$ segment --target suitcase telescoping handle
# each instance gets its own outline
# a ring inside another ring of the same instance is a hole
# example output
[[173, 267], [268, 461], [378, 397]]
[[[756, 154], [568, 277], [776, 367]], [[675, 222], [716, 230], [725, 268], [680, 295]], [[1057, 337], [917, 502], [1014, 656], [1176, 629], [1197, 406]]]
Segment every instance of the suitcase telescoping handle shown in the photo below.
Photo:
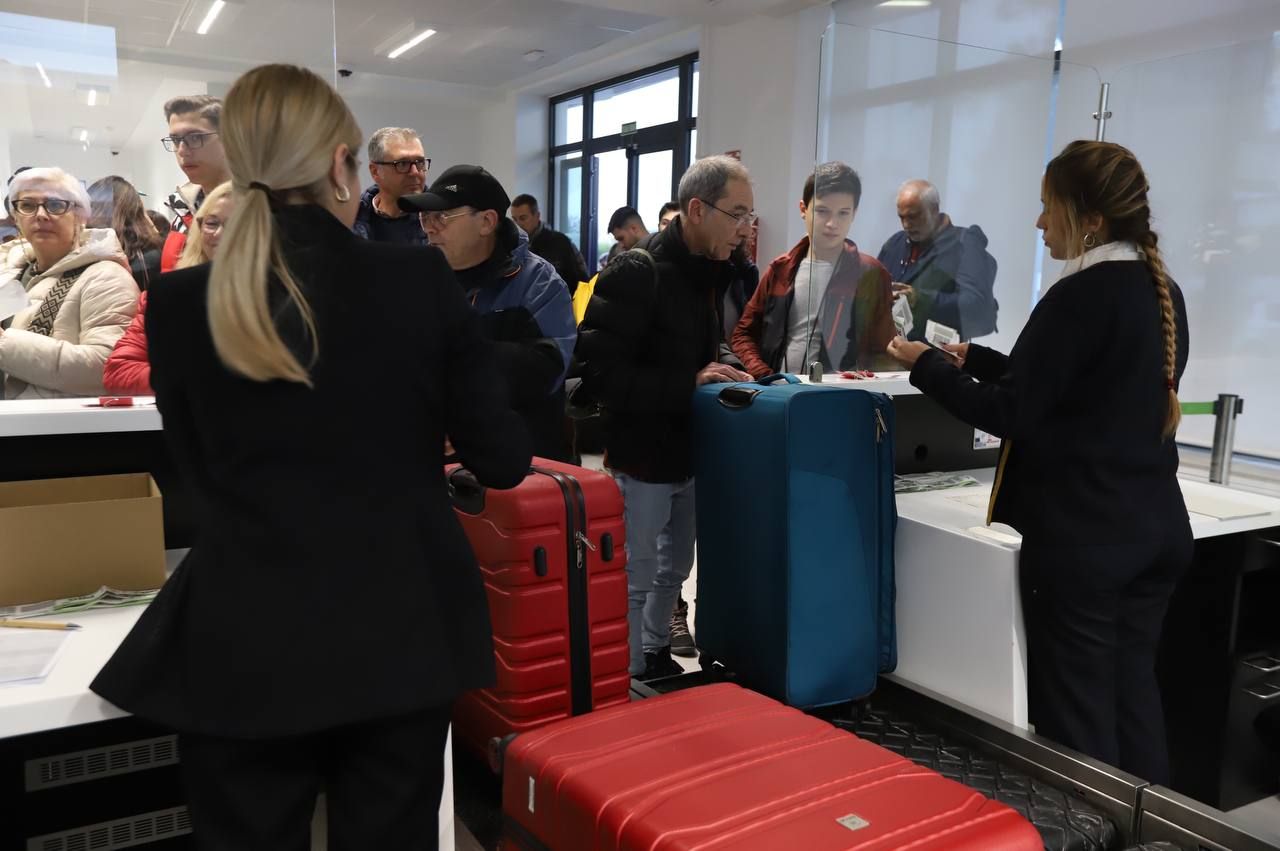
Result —
[[743, 409], [750, 406], [756, 395], [761, 392], [760, 387], [770, 385], [777, 381], [781, 380], [788, 384], [799, 384], [801, 380], [794, 375], [783, 373], [776, 373], [764, 377], [755, 382], [756, 387], [751, 384], [736, 384], [721, 390], [718, 396], [719, 404], [729, 409]]

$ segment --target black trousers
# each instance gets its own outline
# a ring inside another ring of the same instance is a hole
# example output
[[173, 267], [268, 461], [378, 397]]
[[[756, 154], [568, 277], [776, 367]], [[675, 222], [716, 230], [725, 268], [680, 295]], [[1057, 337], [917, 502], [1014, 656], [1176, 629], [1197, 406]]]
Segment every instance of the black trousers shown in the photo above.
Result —
[[1055, 545], [1024, 538], [1020, 559], [1020, 585], [1028, 650], [1028, 703], [1030, 719], [1038, 734], [1154, 783], [1169, 783], [1170, 771], [1161, 699], [1155, 671], [1157, 651], [1166, 611], [1175, 586], [1191, 563], [1194, 542], [1184, 524], [1162, 541], [1119, 545]]
[[310, 848], [311, 822], [319, 791], [327, 793], [328, 847], [333, 851], [381, 848], [393, 849], [438, 849], [438, 814], [443, 784], [443, 754], [452, 706], [441, 706], [404, 716], [282, 739], [240, 740], [189, 734], [179, 734], [180, 757], [196, 848], [208, 851], [305, 851]]

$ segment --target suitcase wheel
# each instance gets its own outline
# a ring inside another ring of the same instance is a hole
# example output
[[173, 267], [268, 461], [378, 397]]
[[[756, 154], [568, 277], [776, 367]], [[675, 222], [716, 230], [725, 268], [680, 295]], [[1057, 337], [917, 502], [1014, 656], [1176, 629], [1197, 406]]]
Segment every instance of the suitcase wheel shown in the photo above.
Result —
[[509, 734], [502, 737], [494, 737], [488, 742], [487, 755], [490, 769], [495, 775], [502, 776], [506, 749], [515, 738], [515, 734]]

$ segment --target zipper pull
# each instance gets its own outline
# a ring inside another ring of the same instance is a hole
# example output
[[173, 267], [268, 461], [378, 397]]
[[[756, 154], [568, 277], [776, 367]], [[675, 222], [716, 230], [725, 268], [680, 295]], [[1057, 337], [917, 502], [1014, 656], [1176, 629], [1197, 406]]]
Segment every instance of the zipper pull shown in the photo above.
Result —
[[591, 551], [594, 552], [598, 549], [590, 540], [584, 532], [578, 532], [576, 536], [577, 541]]
[[876, 423], [876, 443], [881, 443], [884, 435], [887, 434], [887, 427], [880, 409], [876, 408], [874, 412]]

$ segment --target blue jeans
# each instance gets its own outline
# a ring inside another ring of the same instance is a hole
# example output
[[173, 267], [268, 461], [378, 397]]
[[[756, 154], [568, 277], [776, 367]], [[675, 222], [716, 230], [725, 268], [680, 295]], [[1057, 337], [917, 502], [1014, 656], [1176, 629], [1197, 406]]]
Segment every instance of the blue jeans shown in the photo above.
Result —
[[659, 650], [669, 645], [670, 623], [675, 602], [692, 569], [695, 556], [696, 521], [694, 480], [676, 484], [656, 484], [639, 481], [622, 473], [613, 473], [624, 498], [629, 604], [630, 670], [633, 676], [642, 674], [645, 668], [644, 652]]

